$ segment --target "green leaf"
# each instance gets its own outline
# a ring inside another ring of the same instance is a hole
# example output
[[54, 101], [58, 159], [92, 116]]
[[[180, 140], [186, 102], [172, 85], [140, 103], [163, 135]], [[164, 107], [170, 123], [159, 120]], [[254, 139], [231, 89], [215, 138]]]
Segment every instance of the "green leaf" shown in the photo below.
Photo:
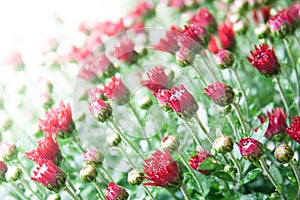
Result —
[[212, 171], [217, 170], [221, 170], [225, 167], [224, 166], [218, 163], [217, 162], [214, 158], [210, 157], [208, 158], [207, 158], [199, 165], [198, 170], [208, 170]]
[[262, 170], [259, 168], [255, 168], [257, 169], [254, 169], [248, 172], [244, 178], [244, 179], [240, 181], [240, 186], [241, 186], [254, 180], [261, 174]]
[[274, 165], [272, 163], [269, 170], [270, 172], [273, 176], [277, 182], [278, 183], [281, 185], [283, 184], [283, 179], [281, 174], [277, 167]]
[[234, 182], [232, 181], [234, 181], [231, 176], [227, 173], [222, 171], [216, 171], [211, 174], [223, 180], [230, 181]]

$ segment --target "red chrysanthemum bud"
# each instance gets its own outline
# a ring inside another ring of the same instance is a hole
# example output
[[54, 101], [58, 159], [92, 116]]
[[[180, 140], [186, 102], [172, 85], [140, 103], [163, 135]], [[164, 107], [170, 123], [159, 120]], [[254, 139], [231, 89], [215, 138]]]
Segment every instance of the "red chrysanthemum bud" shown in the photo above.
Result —
[[234, 59], [233, 54], [229, 51], [224, 49], [220, 49], [217, 54], [214, 58], [216, 64], [220, 69], [224, 69], [229, 68], [234, 64]]
[[247, 58], [250, 63], [263, 75], [267, 77], [271, 77], [280, 73], [280, 69], [281, 67], [274, 52], [274, 49], [269, 47], [267, 44], [263, 44], [259, 46], [259, 48], [256, 46], [254, 46], [255, 50], [255, 52], [250, 51], [252, 58], [248, 57]]
[[196, 170], [205, 175], [208, 175], [212, 172], [208, 170], [198, 170], [198, 168], [203, 161], [207, 158], [211, 157], [210, 153], [209, 155], [205, 150], [201, 151], [196, 151], [196, 155], [194, 155], [190, 156], [189, 163], [190, 166], [195, 170]]
[[231, 87], [221, 82], [214, 82], [206, 88], [205, 89], [205, 94], [211, 98], [217, 105], [224, 107], [232, 103], [234, 98], [235, 93]]
[[290, 137], [291, 138], [300, 144], [300, 116], [296, 116], [298, 117], [292, 117], [292, 121], [290, 126], [285, 130], [286, 132]]
[[80, 177], [82, 181], [87, 182], [93, 182], [96, 178], [98, 174], [98, 172], [96, 168], [92, 165], [87, 165], [83, 167], [80, 171]]
[[294, 22], [299, 23], [300, 17], [300, 2], [295, 2], [291, 4], [288, 9], [288, 12], [290, 16], [293, 20]]
[[260, 157], [264, 154], [263, 146], [260, 142], [255, 139], [251, 138], [242, 138], [239, 143], [236, 144], [240, 147], [239, 148], [240, 152], [242, 156], [242, 157], [251, 162], [256, 161], [258, 161]]
[[172, 153], [178, 150], [179, 146], [180, 146], [180, 142], [177, 140], [175, 136], [166, 136], [162, 139], [161, 144], [161, 146], [163, 150], [166, 150], [170, 152], [171, 153]]
[[152, 154], [150, 158], [144, 160], [144, 173], [148, 176], [145, 176], [145, 178], [153, 182], [144, 183], [144, 185], [149, 186], [157, 186], [169, 188], [172, 187], [180, 186], [183, 179], [183, 174], [182, 169], [181, 169], [179, 164], [173, 159], [168, 151], [161, 151], [157, 150]]
[[40, 130], [48, 134], [56, 134], [61, 137], [64, 138], [70, 135], [75, 128], [74, 122], [73, 122], [72, 118], [72, 114], [70, 104], [65, 104], [61, 101], [58, 106], [54, 106], [50, 109], [46, 111], [44, 117], [39, 119], [39, 123], [38, 125]]
[[132, 63], [136, 62], [138, 55], [134, 48], [134, 43], [126, 36], [124, 36], [120, 38], [119, 42], [119, 46], [115, 46], [115, 48], [113, 52], [111, 52], [111, 55], [115, 57], [119, 60], [123, 62]]
[[267, 114], [266, 115], [269, 120], [269, 124], [267, 129], [264, 135], [266, 138], [270, 138], [277, 135], [281, 133], [284, 133], [285, 135], [285, 130], [287, 127], [286, 120], [287, 114], [284, 114], [283, 108], [277, 108], [273, 110], [271, 111], [273, 112], [267, 112]]
[[4, 141], [3, 141], [1, 142], [0, 143], [0, 156], [2, 160], [6, 161], [10, 161], [16, 158], [17, 156], [17, 149], [15, 145]]
[[175, 30], [174, 29], [173, 31], [174, 27], [171, 27], [170, 30], [167, 31], [165, 37], [161, 38], [159, 42], [155, 45], [153, 45], [153, 48], [156, 50], [167, 52], [174, 52], [178, 50], [179, 48], [176, 38], [178, 38], [179, 34], [180, 34], [179, 31]]
[[162, 91], [161, 88], [155, 96], [157, 99], [159, 104], [167, 111], [173, 111], [169, 103], [169, 100], [172, 94], [170, 90], [163, 89]]
[[208, 48], [211, 53], [216, 54], [217, 54], [219, 50], [215, 37], [212, 35], [210, 39], [210, 41], [208, 45]]
[[107, 193], [106, 196], [107, 200], [127, 200], [129, 196], [129, 195], [125, 189], [124, 187], [116, 185], [115, 183], [111, 182], [107, 185], [109, 186], [106, 188]]
[[6, 164], [2, 161], [0, 161], [0, 183], [2, 181], [6, 181], [5, 175], [8, 169]]
[[220, 40], [221, 46], [225, 49], [231, 50], [235, 47], [236, 41], [234, 36], [234, 32], [233, 29], [232, 24], [228, 25], [226, 23], [222, 23], [224, 24], [218, 25], [218, 36]]
[[268, 20], [268, 24], [272, 33], [274, 33], [274, 35], [280, 38], [282, 38], [289, 34], [293, 32], [294, 28], [294, 23], [293, 19], [290, 15], [288, 11], [284, 9], [274, 16]]
[[276, 148], [274, 154], [275, 158], [281, 163], [286, 164], [284, 163], [289, 163], [292, 159], [294, 155], [294, 153], [291, 147], [285, 144], [282, 144], [277, 147]]
[[189, 22], [191, 23], [189, 24], [194, 24], [198, 26], [204, 27], [209, 33], [211, 33], [215, 32], [217, 28], [217, 24], [214, 16], [210, 13], [208, 9], [204, 8], [201, 8], [198, 13], [191, 18]]
[[31, 179], [40, 183], [46, 187], [50, 190], [57, 192], [58, 192], [63, 189], [66, 185], [67, 174], [64, 172], [59, 168], [51, 161], [47, 161], [33, 171], [34, 175]]
[[229, 136], [225, 135], [220, 135], [222, 136], [218, 136], [213, 143], [213, 148], [214, 148], [216, 152], [223, 154], [228, 153], [226, 152], [231, 152], [233, 149], [233, 141]]
[[131, 170], [129, 173], [128, 171], [128, 176], [127, 180], [130, 185], [140, 185], [144, 179], [144, 174], [142, 170], [138, 169], [135, 169]]
[[85, 152], [83, 156], [85, 163], [90, 164], [97, 165], [95, 166], [100, 165], [103, 163], [104, 157], [102, 153], [98, 150], [94, 149], [90, 149], [86, 152]]
[[174, 86], [170, 92], [171, 92], [171, 96], [169, 97], [168, 102], [171, 107], [178, 116], [184, 119], [189, 119], [193, 117], [196, 113], [199, 108], [199, 107], [193, 96], [187, 91], [183, 85], [182, 85], [179, 87]]
[[125, 86], [120, 78], [112, 77], [110, 80], [109, 84], [106, 86], [102, 86], [104, 87], [100, 88], [101, 92], [108, 98], [112, 100], [117, 104], [119, 105], [123, 105], [129, 102], [130, 92]]
[[99, 98], [95, 98], [89, 105], [89, 109], [91, 113], [98, 121], [103, 122], [104, 122], [112, 116], [112, 109], [110, 105]]
[[153, 68], [147, 72], [148, 80], [145, 80], [141, 82], [141, 84], [153, 93], [157, 93], [159, 89], [169, 89], [171, 84], [170, 83], [170, 82], [161, 65]]
[[46, 160], [50, 160], [57, 165], [59, 165], [63, 158], [56, 139], [56, 137], [55, 135], [53, 139], [53, 136], [49, 134], [47, 134], [44, 139], [45, 140], [40, 140], [39, 139], [37, 148], [33, 150], [30, 152], [26, 152], [25, 155], [27, 158], [35, 162], [40, 165], [44, 163]]

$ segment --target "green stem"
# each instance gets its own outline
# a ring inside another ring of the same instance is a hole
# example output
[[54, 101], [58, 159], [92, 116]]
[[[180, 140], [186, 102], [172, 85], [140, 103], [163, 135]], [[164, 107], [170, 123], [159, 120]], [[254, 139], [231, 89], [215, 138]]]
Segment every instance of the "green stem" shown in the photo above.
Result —
[[187, 162], [184, 157], [180, 154], [179, 157], [188, 170], [192, 175], [197, 185], [200, 190], [200, 193], [203, 194], [204, 192], [204, 190], [196, 175], [194, 171]]
[[122, 146], [119, 146], [119, 149], [123, 155], [127, 160], [131, 166], [132, 168], [136, 168], [135, 164], [134, 164], [128, 156], [125, 150], [125, 148], [124, 150]]
[[238, 179], [237, 179], [239, 183], [241, 179], [242, 180], [243, 177], [241, 165], [240, 164], [235, 157], [232, 152], [229, 152], [230, 157], [237, 169], [238, 173]]
[[287, 100], [283, 91], [282, 86], [280, 80], [281, 79], [277, 76], [274, 80], [277, 85], [279, 92], [285, 108], [287, 114], [289, 117], [289, 108], [287, 102]]
[[148, 147], [152, 146], [151, 145], [151, 144], [147, 138], [147, 136], [144, 128], [144, 124], [140, 117], [139, 116], [138, 112], [137, 111], [133, 105], [129, 102], [129, 104], [128, 102], [129, 107], [137, 120], [141, 128], [143, 139], [145, 139], [148, 144]]
[[191, 133], [198, 146], [202, 148], [203, 149], [205, 149], [202, 144], [198, 136], [197, 135], [197, 134], [192, 127], [187, 121], [183, 120], [186, 126], [190, 129], [190, 133]]
[[106, 200], [106, 197], [99, 184], [97, 181], [94, 181], [93, 183], [98, 192], [99, 193], [102, 200]]
[[203, 132], [211, 144], [213, 144], [213, 140], [209, 134], [207, 130], [202, 123], [197, 114], [195, 116], [196, 121], [197, 121], [200, 128]]
[[26, 189], [27, 189], [35, 196], [39, 199], [43, 199], [42, 198], [40, 195], [33, 191], [32, 187], [23, 179], [20, 179], [20, 181]]
[[79, 140], [76, 136], [72, 136], [72, 140], [75, 147], [77, 148], [78, 152], [82, 153], [80, 152], [86, 152], [86, 151], [81, 145]]
[[11, 184], [14, 189], [15, 190], [12, 190], [13, 193], [17, 193], [20, 198], [23, 199], [27, 199], [27, 198], [24, 193], [22, 190], [21, 192], [21, 190], [18, 186], [13, 183], [11, 183]]
[[185, 200], [192, 200], [187, 191], [185, 185], [182, 185], [180, 188], [185, 198]]
[[281, 187], [277, 182], [275, 178], [273, 176], [269, 170], [269, 169], [264, 159], [263, 158], [262, 156], [259, 161], [263, 169], [267, 175], [272, 184], [275, 186], [276, 190], [280, 193], [284, 200], [287, 200], [287, 198], [284, 192]]
[[82, 198], [79, 192], [77, 195], [77, 191], [76, 189], [72, 183], [68, 178], [67, 180], [67, 184], [71, 189], [74, 193], [75, 191], [76, 196], [78, 196], [79, 199], [82, 200]]
[[67, 193], [72, 200], [79, 200], [76, 196], [70, 189], [69, 187], [65, 187], [64, 191]]
[[115, 123], [112, 119], [111, 122], [112, 125], [120, 135], [122, 137], [122, 141], [123, 139], [133, 150], [142, 160], [144, 160], [143, 156], [142, 156], [133, 144], [128, 140], [126, 136], [120, 129], [116, 123], [115, 125]]
[[249, 106], [247, 96], [244, 89], [242, 84], [241, 83], [239, 76], [236, 70], [236, 68], [235, 70], [232, 66], [231, 70], [232, 70], [238, 85], [241, 90], [243, 96], [245, 100], [245, 104], [247, 117], [249, 120], [250, 118]]
[[216, 73], [212, 71], [210, 67], [205, 58], [203, 58], [201, 59], [203, 63], [207, 70], [215, 80], [216, 81], [220, 79], [214, 74]]
[[143, 188], [150, 197], [152, 200], [155, 200], [155, 198], [152, 194], [147, 187], [142, 184], [142, 186]]
[[298, 186], [298, 190], [296, 199], [298, 199], [298, 198], [300, 194], [300, 179], [299, 172], [293, 160], [292, 159], [289, 163], [293, 170], [295, 177], [297, 181]]
[[236, 129], [229, 115], [226, 115], [226, 117], [234, 133], [236, 140], [240, 141], [238, 140], [240, 140], [239, 134], [238, 134]]
[[207, 87], [207, 85], [206, 81], [202, 78], [204, 76], [202, 74], [197, 67], [193, 64], [191, 64], [192, 68], [195, 70], [198, 75], [201, 82], [203, 86], [203, 87]]
[[296, 94], [297, 96], [296, 107], [299, 114], [300, 108], [299, 104], [300, 92], [299, 79], [298, 75], [298, 71], [297, 67], [295, 63], [296, 63], [293, 56], [291, 52], [291, 50], [288, 44], [288, 42], [286, 38], [283, 39], [285, 45], [286, 51], [287, 49], [288, 56], [291, 62], [291, 64], [294, 70], [295, 70], [296, 78]]
[[232, 104], [235, 110], [237, 115], [242, 127], [244, 134], [247, 135], [246, 126], [246, 124], [242, 115], [241, 111], [239, 107], [239, 105], [234, 102]]
[[111, 182], [113, 182], [113, 180], [109, 173], [108, 172], [102, 164], [100, 168], [102, 170], [106, 176], [106, 179]]

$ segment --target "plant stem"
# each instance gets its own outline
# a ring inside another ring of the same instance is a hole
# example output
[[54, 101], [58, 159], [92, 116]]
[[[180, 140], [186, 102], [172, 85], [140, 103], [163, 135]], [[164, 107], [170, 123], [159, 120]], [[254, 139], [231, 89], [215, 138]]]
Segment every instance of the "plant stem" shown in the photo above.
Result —
[[291, 64], [295, 72], [296, 76], [296, 92], [297, 98], [296, 107], [299, 114], [300, 108], [299, 104], [300, 92], [299, 79], [298, 74], [298, 70], [296, 65], [295, 62], [294, 58], [291, 52], [291, 50], [288, 44], [288, 42], [286, 38], [283, 39], [285, 46], [285, 47], [287, 51], [288, 56], [291, 62]]
[[203, 87], [207, 87], [207, 85], [206, 81], [202, 78], [204, 76], [202, 74], [197, 67], [193, 64], [191, 64], [192, 68], [195, 70], [198, 75], [201, 82], [203, 86]]
[[65, 187], [64, 191], [67, 192], [67, 193], [71, 199], [75, 200], [79, 200], [75, 194], [71, 191], [69, 187]]
[[152, 194], [147, 187], [142, 184], [142, 186], [143, 188], [150, 197], [152, 200], [155, 200], [155, 198]]
[[226, 117], [234, 133], [236, 140], [240, 140], [239, 134], [238, 134], [236, 129], [229, 115], [226, 115]]
[[289, 109], [285, 95], [282, 88], [279, 76], [277, 76], [274, 80], [277, 85], [277, 86], [279, 90], [280, 95], [284, 105], [287, 115], [289, 116]]
[[23, 179], [20, 179], [20, 181], [26, 189], [27, 189], [35, 196], [39, 199], [42, 199], [42, 197], [38, 194], [32, 190], [31, 186]]
[[198, 136], [197, 135], [197, 134], [191, 126], [187, 121], [183, 120], [186, 126], [190, 129], [190, 133], [191, 133], [198, 146], [202, 148], [203, 149], [205, 149], [202, 144]]
[[264, 159], [263, 158], [262, 156], [259, 161], [263, 169], [267, 175], [272, 184], [275, 186], [276, 190], [280, 193], [284, 200], [287, 200], [287, 198], [284, 192], [280, 186], [277, 182], [275, 178], [273, 176], [269, 170], [269, 169]]
[[194, 171], [190, 166], [182, 155], [181, 153], [179, 156], [179, 157], [188, 170], [192, 175], [197, 185], [200, 190], [200, 193], [203, 194], [204, 192], [204, 190], [196, 175]]
[[207, 130], [202, 123], [197, 114], [195, 116], [196, 121], [197, 121], [200, 128], [203, 132], [211, 144], [213, 144], [213, 140], [209, 134]]
[[246, 134], [247, 136], [246, 127], [245, 121], [240, 110], [239, 105], [234, 102], [232, 104], [235, 110], [237, 115], [242, 127], [244, 134]]
[[142, 160], [144, 160], [143, 156], [142, 156], [132, 143], [128, 140], [126, 136], [120, 129], [116, 123], [115, 125], [115, 123], [112, 119], [111, 122], [112, 125], [120, 135], [122, 138], [133, 150]]
[[140, 117], [139, 116], [139, 115], [137, 111], [133, 105], [132, 106], [131, 102], [128, 103], [129, 107], [137, 120], [141, 128], [143, 140], [144, 138], [148, 144], [148, 147], [152, 146], [151, 145], [151, 144], [147, 138], [147, 136], [144, 128], [144, 124]]
[[100, 168], [102, 170], [106, 176], [107, 180], [111, 182], [113, 182], [113, 180], [109, 173], [108, 172], [102, 164]]
[[67, 180], [67, 184], [71, 189], [74, 193], [75, 191], [76, 196], [78, 196], [79, 199], [82, 200], [82, 198], [79, 192], [77, 195], [77, 192], [77, 191], [72, 183], [68, 178]]
[[249, 120], [250, 118], [249, 106], [247, 96], [244, 89], [242, 84], [241, 83], [239, 76], [236, 70], [235, 68], [234, 70], [233, 66], [231, 69], [234, 75], [238, 85], [241, 90], [243, 96], [245, 100], [245, 104], [247, 117]]
[[80, 143], [81, 143], [79, 139], [78, 140], [77, 136], [73, 135], [75, 136], [72, 136], [72, 140], [74, 144], [74, 145], [77, 149], [79, 152], [85, 152], [86, 151], [82, 146]]
[[135, 164], [134, 164], [128, 156], [125, 150], [125, 148], [124, 150], [122, 146], [119, 146], [119, 150], [120, 150], [124, 157], [126, 157], [127, 160], [131, 166], [131, 167], [136, 168]]
[[105, 195], [100, 186], [98, 182], [96, 181], [93, 182], [93, 183], [98, 192], [99, 193], [102, 200], [106, 200], [106, 199]]
[[185, 185], [182, 185], [180, 188], [185, 198], [185, 200], [192, 200], [187, 191]]
[[11, 183], [11, 184], [14, 189], [12, 192], [15, 193], [17, 193], [20, 198], [23, 199], [27, 199], [27, 198], [24, 193], [25, 192], [21, 191], [19, 187], [13, 183]]
[[[125, 150], [120, 146], [119, 147], [120, 151], [122, 152], [123, 156], [125, 156], [132, 168], [136, 168], [136, 167], [128, 156]], [[148, 189], [146, 186], [142, 185], [143, 188], [150, 197], [152, 200], [156, 200], [155, 199], [152, 194]]]
[[293, 170], [295, 177], [297, 181], [298, 186], [298, 190], [296, 198], [297, 200], [300, 194], [300, 179], [299, 172], [293, 160], [292, 159], [289, 163]]
[[241, 165], [240, 164], [235, 157], [232, 152], [229, 152], [229, 155], [231, 159], [236, 167], [238, 172], [238, 179], [237, 179], [239, 183], [242, 178], [243, 178], [242, 175], [243, 177]]

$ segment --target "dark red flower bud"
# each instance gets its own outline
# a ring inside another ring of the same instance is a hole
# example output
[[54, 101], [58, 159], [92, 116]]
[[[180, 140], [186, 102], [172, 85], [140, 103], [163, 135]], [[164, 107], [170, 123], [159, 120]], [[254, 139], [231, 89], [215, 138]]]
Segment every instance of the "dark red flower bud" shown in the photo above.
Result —
[[264, 153], [263, 147], [261, 143], [258, 141], [252, 138], [242, 138], [239, 143], [236, 144], [240, 147], [239, 148], [240, 152], [242, 156], [242, 157], [251, 162], [256, 161], [258, 161], [260, 158]]
[[112, 182], [111, 181], [108, 185], [108, 187], [106, 189], [107, 192], [106, 196], [107, 200], [127, 200], [129, 196], [125, 189], [121, 186], [119, 186]]
[[205, 89], [205, 94], [211, 98], [217, 105], [224, 107], [232, 103], [234, 98], [235, 93], [231, 87], [221, 82], [214, 82], [206, 88]]
[[212, 172], [208, 170], [198, 170], [198, 168], [203, 161], [207, 158], [211, 157], [210, 153], [209, 155], [205, 150], [201, 151], [197, 151], [196, 154], [197, 155], [190, 156], [189, 163], [191, 167], [195, 170], [196, 170], [205, 175], [208, 175]]

